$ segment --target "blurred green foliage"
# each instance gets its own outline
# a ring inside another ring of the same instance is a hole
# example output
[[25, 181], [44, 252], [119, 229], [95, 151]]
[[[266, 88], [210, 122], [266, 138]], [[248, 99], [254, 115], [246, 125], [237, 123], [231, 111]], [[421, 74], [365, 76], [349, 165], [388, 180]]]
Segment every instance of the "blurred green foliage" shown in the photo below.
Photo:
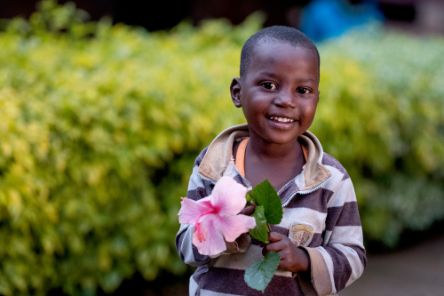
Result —
[[[240, 48], [248, 36], [259, 28], [262, 22], [260, 15], [254, 15], [236, 27], [222, 21], [212, 21], [195, 28], [185, 22], [169, 32], [151, 32], [122, 25], [111, 25], [110, 21], [88, 22], [86, 15], [71, 4], [60, 6], [45, 0], [29, 21], [21, 19], [3, 22], [0, 36], [0, 227], [0, 295], [45, 294], [51, 289], [60, 288], [67, 294], [93, 294], [100, 288], [107, 292], [114, 291], [123, 280], [138, 271], [148, 280], [155, 279], [161, 269], [181, 275], [186, 269], [176, 255], [174, 237], [178, 227], [177, 216], [180, 196], [184, 196], [193, 161], [199, 151], [222, 129], [243, 121], [242, 113], [232, 106], [229, 93], [230, 79], [238, 74]], [[313, 129], [329, 152], [338, 158], [350, 172], [357, 189], [367, 239], [393, 246], [404, 229], [424, 229], [444, 217], [444, 113], [444, 84], [438, 82], [444, 71], [440, 56], [444, 43], [441, 38], [420, 39], [378, 31], [371, 34], [354, 34], [321, 46], [322, 64], [321, 100]]]
[[368, 32], [355, 32], [343, 38], [331, 42], [321, 47], [322, 64], [321, 97], [317, 115], [313, 130], [320, 138], [326, 150], [336, 156], [348, 170], [354, 181], [360, 204], [362, 219], [367, 240], [378, 241], [389, 247], [395, 247], [403, 230], [423, 230], [444, 218], [444, 85], [441, 81], [444, 74], [443, 52], [444, 42], [443, 37], [416, 37], [370, 28]]

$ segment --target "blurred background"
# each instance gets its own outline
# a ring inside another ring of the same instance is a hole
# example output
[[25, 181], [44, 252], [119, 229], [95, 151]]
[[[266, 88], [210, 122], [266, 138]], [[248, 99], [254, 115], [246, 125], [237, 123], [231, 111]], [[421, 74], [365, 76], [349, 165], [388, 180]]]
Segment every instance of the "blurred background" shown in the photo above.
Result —
[[[324, 6], [332, 6], [339, 2], [349, 3], [356, 10], [362, 9], [363, 5], [372, 6], [379, 11], [384, 19], [384, 25], [418, 34], [431, 33], [444, 33], [443, 10], [443, 1], [437, 0], [332, 0], [325, 1], [295, 0], [268, 1], [260, 0], [225, 1], [217, 0], [187, 0], [153, 1], [121, 0], [76, 0], [71, 2], [83, 10], [87, 11], [92, 20], [97, 20], [105, 16], [110, 16], [114, 22], [144, 27], [148, 30], [168, 30], [185, 20], [195, 25], [206, 19], [223, 18], [228, 20], [235, 25], [242, 23], [252, 12], [261, 11], [265, 13], [264, 25], [284, 24], [299, 27], [301, 23], [302, 12], [307, 6], [323, 2], [328, 3]], [[0, 18], [9, 18], [19, 16], [28, 17], [36, 10], [36, 6], [39, 0], [3, 0], [0, 12]], [[63, 4], [69, 1], [58, 1]]]
[[209, 0], [159, 1], [111, 0], [45, 1], [3, 0], [0, 6], [0, 242], [0, 295], [186, 295], [188, 277], [192, 270], [181, 263], [175, 251], [175, 237], [180, 197], [184, 195], [194, 159], [220, 130], [243, 121], [242, 112], [232, 107], [229, 91], [231, 78], [237, 76], [241, 45], [250, 35], [263, 26], [282, 24], [299, 28], [317, 43], [321, 54], [321, 99], [312, 129], [320, 138], [325, 150], [337, 157], [350, 173], [357, 192], [369, 260], [364, 276], [340, 295], [442, 295], [444, 282], [444, 80], [444, 0], [393, 0], [231, 1]]

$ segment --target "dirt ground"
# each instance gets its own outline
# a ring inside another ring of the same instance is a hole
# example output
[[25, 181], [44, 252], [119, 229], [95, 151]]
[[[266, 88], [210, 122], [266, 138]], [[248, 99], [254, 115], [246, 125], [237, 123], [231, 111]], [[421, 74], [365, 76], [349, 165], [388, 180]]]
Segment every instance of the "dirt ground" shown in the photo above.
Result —
[[444, 295], [444, 230], [442, 235], [431, 239], [409, 248], [393, 253], [378, 255], [369, 255], [367, 267], [362, 277], [356, 282], [339, 294], [342, 296], [376, 296], [395, 296], [399, 295], [408, 296], [439, 296]]

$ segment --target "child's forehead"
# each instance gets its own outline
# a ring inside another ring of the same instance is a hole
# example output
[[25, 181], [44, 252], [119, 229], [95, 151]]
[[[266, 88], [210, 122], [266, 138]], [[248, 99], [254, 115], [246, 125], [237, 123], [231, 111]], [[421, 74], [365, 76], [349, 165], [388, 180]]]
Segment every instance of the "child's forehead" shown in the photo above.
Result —
[[309, 40], [302, 38], [292, 38], [296, 36], [283, 36], [283, 38], [277, 38], [271, 35], [248, 39], [241, 52], [240, 73], [241, 77], [248, 75], [248, 72], [257, 70], [259, 68], [278, 65], [293, 64], [296, 62], [304, 62], [309, 65], [310, 71], [315, 72], [319, 75], [320, 69], [320, 58], [316, 46]]
[[275, 50], [281, 50], [285, 48], [288, 49], [292, 49], [295, 51], [305, 51], [308, 53], [312, 53], [314, 54], [313, 50], [312, 50], [301, 44], [294, 44], [288, 41], [271, 38], [265, 38], [260, 40], [255, 44], [253, 48], [252, 55], [253, 56], [260, 54], [271, 54], [275, 53]]
[[304, 46], [300, 44], [292, 44], [291, 42], [279, 40], [266, 40], [256, 44], [252, 51], [251, 58], [255, 63], [260, 62], [266, 60], [267, 62], [281, 60], [287, 60], [290, 64], [296, 56], [305, 60], [308, 62], [312, 62], [318, 65], [318, 59], [316, 53], [311, 49]]
[[243, 76], [252, 78], [261, 73], [266, 73], [275, 75], [282, 75], [282, 73], [294, 73], [291, 75], [300, 75], [314, 77], [319, 81], [319, 60], [315, 51], [301, 44], [294, 44], [288, 41], [276, 40], [265, 41], [255, 44], [251, 51], [250, 61]]

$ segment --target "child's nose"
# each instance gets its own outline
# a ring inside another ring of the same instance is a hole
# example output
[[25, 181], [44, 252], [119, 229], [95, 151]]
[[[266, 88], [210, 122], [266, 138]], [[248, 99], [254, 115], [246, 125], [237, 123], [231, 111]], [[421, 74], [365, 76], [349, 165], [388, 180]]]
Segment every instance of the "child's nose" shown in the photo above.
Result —
[[294, 108], [296, 106], [295, 103], [295, 99], [294, 95], [290, 92], [286, 91], [280, 91], [274, 101], [274, 104], [280, 107], [290, 108]]

